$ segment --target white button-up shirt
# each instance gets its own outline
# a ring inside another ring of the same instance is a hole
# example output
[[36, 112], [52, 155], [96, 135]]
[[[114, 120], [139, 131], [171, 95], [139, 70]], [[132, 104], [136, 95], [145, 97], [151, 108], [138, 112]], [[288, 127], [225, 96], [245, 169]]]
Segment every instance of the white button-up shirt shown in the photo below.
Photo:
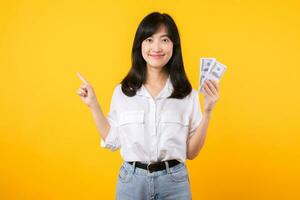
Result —
[[187, 143], [189, 139], [194, 133], [202, 118], [202, 114], [197, 90], [193, 89], [189, 95], [182, 99], [166, 99], [173, 92], [173, 87], [169, 76], [166, 84], [159, 94], [154, 100], [143, 84], [134, 97], [129, 97], [124, 94], [121, 89], [121, 84], [117, 85], [114, 90], [110, 106], [110, 110], [107, 116], [108, 121], [111, 127], [105, 141], [101, 137], [101, 142], [100, 146], [114, 151], [120, 148], [120, 153], [124, 161], [139, 161], [147, 163], [175, 159], [181, 162], [185, 162], [187, 153]]

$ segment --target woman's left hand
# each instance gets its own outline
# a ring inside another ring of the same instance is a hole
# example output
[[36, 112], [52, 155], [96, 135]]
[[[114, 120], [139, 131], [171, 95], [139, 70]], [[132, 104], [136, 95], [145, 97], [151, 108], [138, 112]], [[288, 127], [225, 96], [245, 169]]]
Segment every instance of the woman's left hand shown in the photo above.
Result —
[[219, 85], [218, 81], [212, 80], [206, 80], [206, 82], [204, 84], [204, 112], [207, 113], [211, 113], [215, 105], [219, 98]]

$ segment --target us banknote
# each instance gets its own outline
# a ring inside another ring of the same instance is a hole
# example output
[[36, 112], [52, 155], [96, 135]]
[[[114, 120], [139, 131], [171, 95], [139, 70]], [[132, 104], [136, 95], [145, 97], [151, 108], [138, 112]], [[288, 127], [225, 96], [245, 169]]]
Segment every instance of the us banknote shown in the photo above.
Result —
[[214, 58], [201, 58], [200, 61], [200, 76], [199, 87], [199, 91], [203, 93], [204, 92], [204, 88], [203, 86], [206, 80], [213, 80], [220, 81], [220, 80], [227, 68], [225, 65], [219, 62]]
[[205, 77], [208, 73], [212, 65], [213, 66], [215, 64], [216, 60], [215, 58], [200, 58], [200, 84], [201, 86]]

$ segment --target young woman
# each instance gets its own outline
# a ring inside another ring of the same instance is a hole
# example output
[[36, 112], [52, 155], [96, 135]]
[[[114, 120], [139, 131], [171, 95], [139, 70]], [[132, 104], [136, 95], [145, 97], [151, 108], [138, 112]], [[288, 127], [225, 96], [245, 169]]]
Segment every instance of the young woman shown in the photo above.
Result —
[[153, 12], [146, 16], [138, 26], [135, 36], [132, 51], [132, 65], [130, 71], [122, 81], [113, 91], [109, 114], [105, 117], [99, 105], [94, 91], [90, 83], [78, 73], [79, 77], [83, 82], [78, 91], [80, 98], [90, 108], [96, 123], [97, 128], [101, 137], [101, 146], [114, 151], [120, 148], [120, 152], [124, 161], [120, 169], [117, 182], [116, 199], [123, 200], [191, 200], [190, 182], [187, 168], [185, 163], [186, 159], [194, 159], [204, 144], [208, 125], [212, 111], [218, 99], [219, 84], [214, 81], [207, 81], [204, 86], [204, 110], [202, 114], [199, 100], [198, 91], [192, 88], [185, 72], [182, 57], [180, 39], [177, 27], [170, 15]]

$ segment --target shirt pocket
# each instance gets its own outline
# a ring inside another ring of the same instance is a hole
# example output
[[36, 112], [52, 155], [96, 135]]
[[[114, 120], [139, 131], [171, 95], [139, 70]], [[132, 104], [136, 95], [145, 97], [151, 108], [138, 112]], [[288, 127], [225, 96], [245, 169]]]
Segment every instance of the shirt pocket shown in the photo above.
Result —
[[161, 139], [165, 142], [164, 146], [165, 145], [172, 147], [180, 147], [184, 148], [186, 147], [182, 146], [186, 144], [187, 135], [189, 127], [189, 119], [185, 114], [174, 111], [166, 111], [161, 113], [159, 127]]
[[136, 145], [134, 144], [139, 144], [143, 145], [144, 141], [144, 125], [145, 119], [144, 114], [145, 114], [143, 110], [134, 110], [130, 111], [125, 111], [119, 114], [119, 126], [121, 133], [121, 138], [126, 145], [131, 146]]

